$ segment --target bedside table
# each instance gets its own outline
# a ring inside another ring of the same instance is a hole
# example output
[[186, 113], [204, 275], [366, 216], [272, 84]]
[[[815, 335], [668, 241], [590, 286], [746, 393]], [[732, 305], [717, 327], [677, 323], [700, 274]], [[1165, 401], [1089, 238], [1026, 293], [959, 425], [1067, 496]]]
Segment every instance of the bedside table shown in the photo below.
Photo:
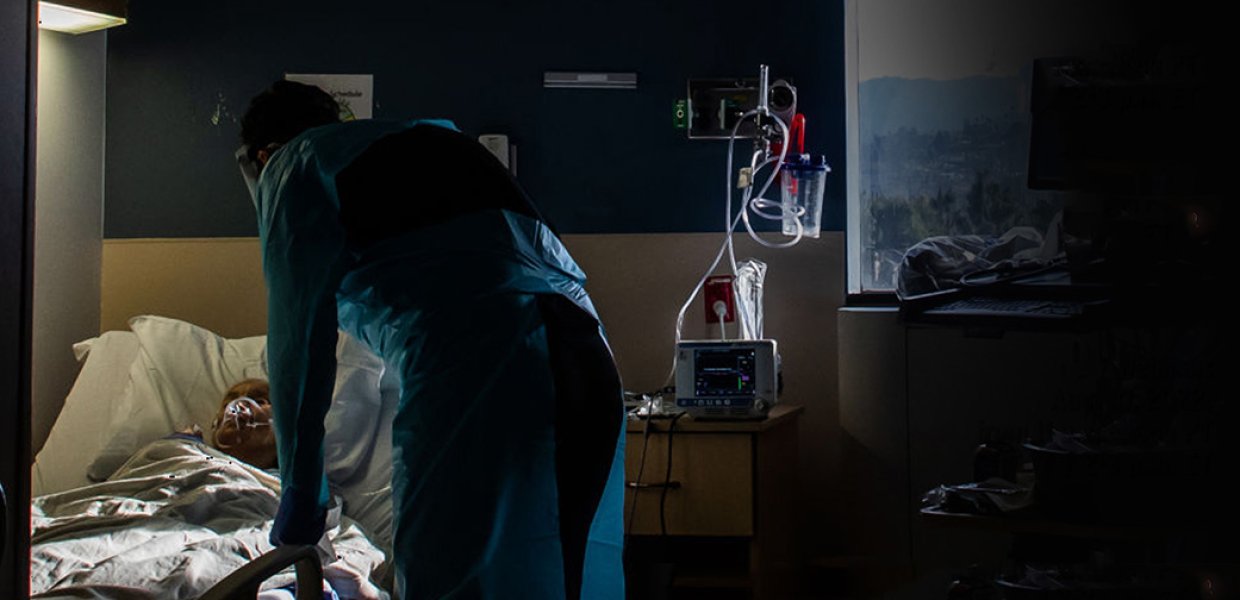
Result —
[[[627, 423], [625, 525], [630, 537], [630, 557], [638, 562], [647, 558], [636, 554], [658, 554], [659, 562], [673, 564], [672, 591], [712, 590], [732, 596], [760, 599], [789, 597], [795, 590], [797, 564], [794, 531], [798, 501], [798, 418], [804, 407], [778, 404], [764, 420], [744, 421], [678, 419], [669, 437], [672, 418], [634, 419]], [[650, 432], [646, 441], [644, 470], [641, 465], [646, 426]], [[671, 447], [670, 476], [668, 470], [669, 442]]]

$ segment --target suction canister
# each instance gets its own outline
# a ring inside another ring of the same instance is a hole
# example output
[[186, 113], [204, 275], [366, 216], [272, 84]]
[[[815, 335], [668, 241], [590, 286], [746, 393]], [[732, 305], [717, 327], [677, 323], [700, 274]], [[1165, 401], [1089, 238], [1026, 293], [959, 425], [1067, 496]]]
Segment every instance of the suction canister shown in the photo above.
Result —
[[798, 221], [804, 237], [818, 238], [820, 234], [822, 207], [826, 176], [830, 171], [824, 156], [813, 157], [808, 154], [801, 154], [784, 162], [781, 170], [782, 206], [783, 211], [782, 234], [793, 236], [797, 234]]

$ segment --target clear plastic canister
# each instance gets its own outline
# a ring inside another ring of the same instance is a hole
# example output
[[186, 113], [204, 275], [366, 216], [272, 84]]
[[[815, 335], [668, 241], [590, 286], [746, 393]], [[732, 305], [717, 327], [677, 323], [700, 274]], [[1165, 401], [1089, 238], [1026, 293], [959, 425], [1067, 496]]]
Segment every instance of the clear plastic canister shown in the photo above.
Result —
[[794, 237], [797, 233], [797, 220], [799, 220], [805, 237], [818, 238], [820, 234], [822, 207], [826, 176], [830, 169], [825, 160], [825, 156], [812, 157], [806, 153], [785, 162], [781, 170], [782, 206], [783, 210], [782, 233]]

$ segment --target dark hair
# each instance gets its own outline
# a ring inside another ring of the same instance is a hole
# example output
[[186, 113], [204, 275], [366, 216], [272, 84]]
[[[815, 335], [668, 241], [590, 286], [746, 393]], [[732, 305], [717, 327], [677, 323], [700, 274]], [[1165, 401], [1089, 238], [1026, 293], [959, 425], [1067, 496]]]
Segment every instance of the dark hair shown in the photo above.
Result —
[[255, 160], [257, 151], [273, 143], [286, 143], [304, 131], [313, 127], [339, 122], [339, 108], [335, 100], [327, 93], [317, 87], [287, 80], [278, 80], [268, 89], [254, 97], [241, 121], [241, 139], [249, 148], [249, 159]]

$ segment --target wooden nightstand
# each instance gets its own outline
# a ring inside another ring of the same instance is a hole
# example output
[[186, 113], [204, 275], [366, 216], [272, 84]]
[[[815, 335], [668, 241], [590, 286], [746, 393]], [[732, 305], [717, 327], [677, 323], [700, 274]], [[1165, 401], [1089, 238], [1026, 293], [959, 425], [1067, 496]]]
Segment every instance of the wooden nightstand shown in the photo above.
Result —
[[[804, 408], [797, 406], [777, 405], [766, 419], [758, 421], [701, 421], [682, 416], [669, 437], [672, 419], [629, 420], [626, 441], [626, 485], [625, 508], [626, 529], [630, 534], [630, 560], [641, 562], [657, 552], [660, 563], [673, 564], [672, 597], [691, 590], [731, 591], [727, 597], [784, 598], [792, 596], [797, 578], [794, 530], [798, 499], [798, 417]], [[645, 451], [645, 465], [641, 468], [646, 425], [650, 430]], [[670, 441], [672, 464], [668, 473], [668, 447]]]

